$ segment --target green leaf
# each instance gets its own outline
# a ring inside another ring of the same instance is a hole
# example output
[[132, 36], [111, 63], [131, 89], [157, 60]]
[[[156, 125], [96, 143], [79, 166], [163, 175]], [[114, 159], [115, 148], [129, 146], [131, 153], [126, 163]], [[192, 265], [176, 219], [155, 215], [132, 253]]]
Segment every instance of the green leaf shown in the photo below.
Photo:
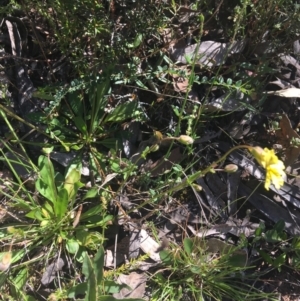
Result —
[[99, 215], [99, 213], [102, 213], [103, 209], [104, 208], [100, 205], [97, 205], [91, 208], [87, 211], [82, 214], [80, 220], [84, 220], [89, 218], [95, 216]]
[[23, 268], [18, 272], [16, 276], [13, 280], [14, 288], [18, 290], [22, 290], [25, 285], [26, 285], [28, 272], [27, 268]]
[[87, 293], [85, 297], [85, 301], [97, 301], [98, 299], [98, 295], [97, 291], [98, 291], [97, 285], [97, 281], [95, 271], [93, 265], [93, 264], [87, 253], [86, 252], [83, 262], [82, 271], [86, 278], [87, 286]]
[[160, 258], [164, 264], [171, 266], [173, 265], [174, 260], [173, 255], [170, 251], [164, 250], [162, 250], [159, 254]]
[[7, 277], [8, 277], [8, 273], [1, 273], [0, 271], [0, 287], [2, 287], [6, 281]]
[[[82, 201], [89, 198], [93, 198], [97, 196], [98, 194], [98, 188], [96, 187], [92, 187], [92, 188], [88, 190], [84, 197], [83, 196]], [[95, 206], [98, 207], [100, 206]], [[93, 208], [95, 208], [94, 206]]]
[[103, 286], [104, 284], [104, 289], [105, 293], [113, 294], [114, 293], [119, 293], [121, 289], [126, 288], [130, 288], [125, 284], [119, 284], [115, 282], [110, 280], [105, 280]]
[[86, 252], [85, 248], [84, 248], [80, 246], [78, 251], [75, 255], [76, 260], [81, 263], [83, 263]]
[[84, 220], [86, 223], [86, 227], [90, 228], [94, 227], [101, 226], [101, 227], [106, 225], [107, 223], [113, 219], [113, 216], [111, 215], [107, 215], [104, 217], [100, 215], [98, 217], [98, 215], [96, 216], [92, 216], [84, 219]]
[[[111, 296], [107, 295], [108, 296], [99, 296], [98, 301], [117, 301], [121, 299], [117, 299]], [[127, 299], [123, 299], [121, 300], [128, 301], [145, 301], [144, 299], [136, 298], [125, 298]]]
[[274, 229], [266, 231], [265, 236], [265, 240], [268, 242], [279, 242], [283, 240], [281, 234], [283, 233], [279, 233], [275, 230]]
[[36, 182], [36, 188], [39, 192], [43, 196], [50, 201], [54, 203], [56, 202], [58, 197], [57, 194], [57, 190], [55, 185], [54, 174], [54, 169], [52, 164], [49, 158], [44, 156], [40, 156], [38, 162], [39, 173], [39, 177]]
[[285, 224], [284, 220], [279, 220], [274, 227], [274, 231], [275, 230], [279, 233], [283, 231], [285, 228]]
[[29, 121], [36, 123], [44, 123], [47, 116], [45, 113], [41, 112], [37, 112], [33, 113], [29, 113], [25, 116], [27, 117]]
[[137, 109], [137, 102], [135, 101], [130, 101], [132, 102], [127, 102], [122, 104], [118, 106], [105, 118], [104, 122], [118, 122], [123, 121], [132, 117], [133, 112]]
[[74, 168], [70, 170], [64, 182], [64, 190], [65, 188], [68, 194], [69, 198], [69, 199], [73, 199], [76, 195], [80, 185], [74, 185], [79, 182], [81, 177], [81, 174], [79, 170]]
[[125, 45], [129, 48], [133, 48], [133, 49], [139, 46], [143, 40], [143, 34], [139, 33], [136, 37], [133, 43], [128, 43]]
[[255, 231], [255, 236], [257, 237], [261, 237], [262, 234], [265, 229], [265, 225], [264, 223], [260, 223], [259, 226]]
[[109, 149], [120, 149], [121, 147], [121, 145], [118, 139], [114, 138], [106, 138], [108, 139], [101, 140], [97, 142], [97, 143], [102, 145]]
[[273, 263], [273, 261], [269, 254], [268, 254], [262, 250], [258, 250], [258, 251], [260, 255], [267, 263], [272, 265]]
[[246, 266], [248, 261], [248, 255], [246, 251], [244, 250], [236, 250], [231, 254], [230, 255], [228, 259], [228, 264], [233, 267], [240, 267], [242, 268]]
[[73, 239], [70, 239], [66, 241], [66, 247], [67, 251], [71, 254], [76, 254], [78, 251], [80, 246], [79, 245], [78, 241]]
[[88, 135], [86, 123], [85, 122], [81, 117], [77, 116], [78, 117], [74, 117], [74, 122], [77, 128], [84, 136], [85, 138]]
[[67, 294], [68, 298], [72, 298], [74, 299], [77, 295], [81, 294], [79, 295], [84, 295], [86, 293], [87, 289], [87, 283], [85, 282], [83, 283], [81, 283], [71, 288], [67, 291]]
[[35, 209], [31, 211], [26, 214], [26, 217], [33, 219], [35, 219], [39, 221], [43, 221], [45, 218], [43, 216], [40, 208], [35, 208]]
[[98, 284], [100, 284], [102, 280], [103, 276], [103, 272], [104, 258], [104, 251], [103, 247], [100, 247], [98, 251], [93, 259], [93, 265], [96, 276], [96, 280]]
[[193, 249], [193, 245], [194, 245], [193, 241], [189, 238], [185, 238], [183, 242], [185, 253], [186, 251], [187, 255], [190, 255], [192, 253]]
[[227, 80], [227, 85], [232, 85], [232, 80], [233, 79], [229, 78]]
[[91, 106], [91, 124], [90, 133], [94, 133], [103, 117], [104, 113], [104, 110], [107, 104], [107, 99], [106, 94], [107, 94], [110, 87], [110, 76], [111, 72], [112, 71], [108, 70], [105, 71], [101, 79], [103, 80], [100, 82], [95, 82], [93, 86], [91, 88], [89, 94], [89, 99]]
[[144, 88], [142, 89], [146, 89], [147, 91], [147, 86], [146, 86], [138, 79], [135, 80], [135, 81], [138, 86]]
[[65, 188], [61, 188], [58, 195], [58, 199], [54, 204], [54, 208], [55, 216], [59, 219], [61, 219], [65, 214], [68, 208], [69, 198], [67, 190]]
[[82, 116], [84, 111], [83, 108], [83, 101], [82, 103], [80, 92], [76, 91], [74, 92], [70, 92], [68, 95], [68, 103], [72, 109], [76, 117], [77, 116]]
[[284, 264], [286, 259], [286, 253], [283, 253], [277, 257], [273, 262], [274, 267], [278, 268]]

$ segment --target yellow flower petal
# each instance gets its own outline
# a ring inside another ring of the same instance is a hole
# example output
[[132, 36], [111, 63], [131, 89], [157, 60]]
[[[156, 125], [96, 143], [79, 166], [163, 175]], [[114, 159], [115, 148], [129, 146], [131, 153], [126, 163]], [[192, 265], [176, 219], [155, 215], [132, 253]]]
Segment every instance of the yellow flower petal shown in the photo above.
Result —
[[275, 189], [279, 189], [284, 185], [285, 167], [282, 161], [278, 159], [273, 149], [270, 150], [266, 148], [263, 149], [259, 147], [251, 147], [249, 150], [261, 166], [265, 168], [266, 172], [265, 187], [268, 191], [271, 184], [271, 183], [277, 188]]

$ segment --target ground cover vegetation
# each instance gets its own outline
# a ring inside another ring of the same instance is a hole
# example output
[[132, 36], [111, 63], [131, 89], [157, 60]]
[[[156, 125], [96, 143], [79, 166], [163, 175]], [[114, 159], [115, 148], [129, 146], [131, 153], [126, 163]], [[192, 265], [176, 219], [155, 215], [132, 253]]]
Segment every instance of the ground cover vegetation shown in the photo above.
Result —
[[218, 1], [196, 0], [135, 0], [69, 1], [1, 0], [0, 67], [1, 71], [0, 132], [0, 300], [84, 300], [88, 301], [131, 300], [299, 300], [300, 233], [299, 140], [299, 119], [300, 75], [299, 54], [300, 2], [289, 0], [222, 0]]

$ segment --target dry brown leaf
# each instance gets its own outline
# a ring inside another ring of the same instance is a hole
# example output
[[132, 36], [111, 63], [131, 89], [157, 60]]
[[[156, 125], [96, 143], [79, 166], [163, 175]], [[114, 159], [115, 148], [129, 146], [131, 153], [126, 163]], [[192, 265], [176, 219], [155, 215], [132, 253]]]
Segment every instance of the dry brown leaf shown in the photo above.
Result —
[[174, 78], [173, 81], [173, 86], [175, 91], [178, 92], [187, 92], [187, 90], [189, 86], [189, 80], [187, 78], [181, 77], [177, 77], [179, 78]]
[[267, 94], [270, 94], [282, 97], [289, 98], [300, 98], [300, 89], [298, 88], [293, 87], [291, 88], [284, 89], [277, 91], [268, 91]]
[[[223, 64], [227, 57], [233, 54], [237, 53], [241, 53], [247, 44], [247, 40], [245, 40], [228, 43], [221, 43], [213, 41], [207, 41], [201, 42], [199, 47], [195, 44], [188, 46], [178, 45], [174, 45], [174, 47], [170, 47], [169, 50], [172, 58], [178, 62], [183, 64], [187, 64], [187, 60], [186, 57], [189, 56], [193, 60], [197, 55], [197, 63], [201, 64], [208, 67], [217, 66]], [[195, 53], [197, 49], [199, 53]]]
[[171, 151], [171, 153], [168, 159], [169, 160], [165, 160], [164, 156], [152, 164], [150, 165], [152, 166], [147, 167], [147, 171], [150, 171], [151, 175], [151, 176], [155, 177], [163, 174], [166, 173], [171, 170], [174, 163], [179, 163], [183, 159], [183, 155], [181, 154], [179, 146]]
[[286, 149], [286, 154], [285, 165], [288, 166], [292, 164], [298, 157], [300, 154], [300, 148], [298, 147], [291, 146], [290, 142], [291, 142], [292, 138], [296, 139], [300, 139], [300, 137], [296, 131], [292, 129], [291, 123], [289, 119], [286, 114], [282, 114], [282, 117], [280, 121], [280, 129], [276, 131], [276, 135], [279, 141], [278, 142], [283, 145]]
[[160, 246], [154, 239], [149, 236], [146, 230], [142, 229], [140, 232], [140, 248], [147, 254], [148, 254], [151, 259], [157, 262], [161, 262], [159, 254], [157, 251], [159, 250]]
[[[189, 84], [189, 80], [188, 78], [190, 74], [190, 70], [186, 67], [188, 66], [182, 66], [175, 69], [179, 72], [177, 73], [170, 73], [170, 75], [173, 79], [173, 86], [175, 91], [178, 92], [187, 92], [187, 91]], [[183, 76], [181, 75], [179, 74], [183, 74]]]
[[133, 272], [128, 275], [124, 275], [122, 274], [118, 277], [117, 282], [120, 284], [124, 284], [128, 285], [131, 289], [124, 288], [118, 293], [113, 294], [113, 295], [116, 299], [133, 298], [141, 298], [144, 296], [147, 278], [147, 276], [143, 273], [139, 274], [135, 272]]

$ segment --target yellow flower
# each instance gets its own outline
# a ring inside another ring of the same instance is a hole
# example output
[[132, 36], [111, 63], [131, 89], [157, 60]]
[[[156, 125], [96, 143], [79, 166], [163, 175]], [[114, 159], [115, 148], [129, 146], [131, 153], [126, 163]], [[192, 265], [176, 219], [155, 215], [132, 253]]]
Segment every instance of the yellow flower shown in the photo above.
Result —
[[278, 158], [275, 154], [274, 149], [270, 150], [266, 148], [263, 149], [259, 147], [253, 147], [249, 148], [249, 150], [261, 166], [265, 168], [266, 170], [265, 188], [268, 190], [272, 182], [276, 189], [279, 189], [284, 185], [285, 167], [282, 161], [278, 159]]

